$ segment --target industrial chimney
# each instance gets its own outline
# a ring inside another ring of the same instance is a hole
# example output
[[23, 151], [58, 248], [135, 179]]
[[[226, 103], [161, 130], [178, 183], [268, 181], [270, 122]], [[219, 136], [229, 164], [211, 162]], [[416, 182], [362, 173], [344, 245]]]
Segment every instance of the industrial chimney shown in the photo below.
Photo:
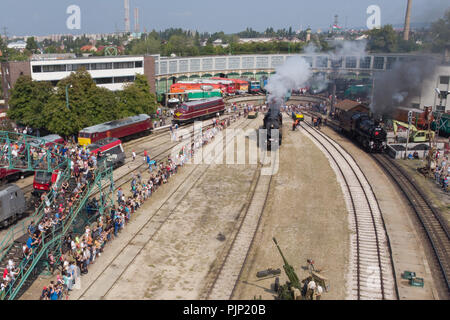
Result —
[[134, 27], [134, 31], [135, 33], [139, 33], [140, 29], [139, 24], [139, 10], [140, 9], [136, 8], [134, 10], [134, 20], [135, 22]]
[[404, 31], [403, 38], [406, 42], [407, 41], [409, 40], [410, 22], [411, 12], [412, 0], [408, 0], [407, 5], [405, 20]]
[[129, 9], [129, 0], [124, 0], [124, 4], [125, 16], [124, 21], [125, 19], [125, 32], [128, 33], [130, 32], [130, 26]]

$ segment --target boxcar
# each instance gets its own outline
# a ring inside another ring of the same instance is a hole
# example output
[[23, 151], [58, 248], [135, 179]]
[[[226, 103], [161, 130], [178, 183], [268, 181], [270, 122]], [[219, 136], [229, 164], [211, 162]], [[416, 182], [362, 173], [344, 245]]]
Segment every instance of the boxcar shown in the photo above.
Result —
[[103, 139], [110, 137], [117, 138], [127, 138], [139, 134], [148, 134], [153, 128], [152, 122], [150, 116], [145, 114], [140, 114], [140, 115], [129, 117], [124, 119], [111, 121], [82, 129], [79, 133], [78, 142], [82, 146], [91, 144]]
[[225, 110], [225, 106], [224, 102], [222, 98], [209, 98], [209, 99], [187, 102], [183, 103], [175, 112], [173, 120], [174, 123], [186, 123], [208, 118], [209, 117], [214, 117], [218, 113], [223, 114]]
[[8, 226], [14, 222], [18, 219], [22, 217], [26, 210], [26, 203], [23, 191], [16, 185], [10, 184], [0, 188], [0, 225], [4, 227]]

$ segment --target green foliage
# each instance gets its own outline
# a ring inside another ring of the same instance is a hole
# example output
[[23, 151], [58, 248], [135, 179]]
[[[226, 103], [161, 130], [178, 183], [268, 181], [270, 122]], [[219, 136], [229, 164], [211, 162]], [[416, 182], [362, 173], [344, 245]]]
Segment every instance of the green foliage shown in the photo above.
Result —
[[431, 31], [433, 36], [432, 47], [433, 52], [442, 52], [446, 48], [450, 48], [450, 10], [447, 10], [445, 14], [443, 19], [440, 19], [432, 24]]
[[37, 43], [34, 38], [35, 37], [29, 37], [28, 39], [27, 37], [26, 48], [26, 49], [33, 53], [36, 53], [38, 49], [38, 47]]
[[42, 113], [46, 104], [52, 95], [52, 87], [50, 83], [32, 81], [31, 76], [20, 76], [16, 83], [13, 90], [11, 90], [11, 96], [9, 102], [8, 117], [21, 124], [39, 128], [44, 126], [46, 121], [42, 116]]
[[[51, 132], [66, 136], [77, 134], [82, 128], [109, 121], [143, 113], [150, 114], [156, 111], [156, 97], [149, 92], [150, 87], [144, 75], [137, 75], [135, 83], [129, 85], [122, 91], [114, 92], [104, 88], [97, 87], [87, 70], [81, 69], [58, 82], [57, 86], [54, 90], [50, 83], [33, 81], [29, 76], [21, 76], [11, 92], [10, 108], [7, 113], [9, 117], [19, 123], [37, 128], [44, 128]], [[69, 108], [66, 104], [66, 87], [69, 98]]]
[[136, 79], [135, 82], [126, 86], [123, 91], [119, 91], [116, 93], [118, 102], [117, 103], [117, 109], [118, 118], [122, 118], [142, 113], [146, 114], [150, 114], [155, 113], [156, 109], [156, 96], [149, 92], [150, 88], [147, 79], [142, 75], [136, 75]]
[[396, 52], [397, 49], [398, 39], [397, 35], [392, 26], [393, 25], [386, 25], [381, 28], [377, 29], [373, 29], [367, 32], [369, 37], [368, 42], [368, 50], [372, 52], [382, 52], [387, 53], [392, 52]]

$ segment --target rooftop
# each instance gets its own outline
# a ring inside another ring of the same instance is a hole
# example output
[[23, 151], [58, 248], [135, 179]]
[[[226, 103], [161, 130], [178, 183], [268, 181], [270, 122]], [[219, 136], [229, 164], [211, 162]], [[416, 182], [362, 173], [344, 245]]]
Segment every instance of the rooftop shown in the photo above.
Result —
[[368, 107], [356, 101], [355, 101], [347, 99], [337, 102], [336, 106], [335, 107], [344, 111], [348, 111], [358, 106], [362, 106], [362, 107], [366, 108]]

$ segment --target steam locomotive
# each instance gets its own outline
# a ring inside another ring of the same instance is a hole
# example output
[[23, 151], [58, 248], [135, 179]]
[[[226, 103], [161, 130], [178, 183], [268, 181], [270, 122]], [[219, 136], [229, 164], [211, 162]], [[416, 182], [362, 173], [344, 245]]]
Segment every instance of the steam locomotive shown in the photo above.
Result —
[[339, 125], [343, 133], [347, 134], [352, 139], [358, 142], [366, 151], [375, 153], [379, 152], [383, 152], [387, 144], [387, 132], [381, 127], [379, 122], [369, 117], [368, 113], [357, 112], [352, 113], [344, 113], [340, 119]]
[[[281, 146], [282, 142], [282, 115], [280, 111], [275, 109], [275, 106], [269, 108], [269, 111], [265, 115], [263, 121], [263, 126], [260, 127], [260, 129], [265, 129], [264, 136], [264, 141], [261, 141], [267, 146], [267, 150], [272, 150], [272, 146]], [[259, 140], [261, 134], [258, 134], [258, 146], [260, 141]]]

